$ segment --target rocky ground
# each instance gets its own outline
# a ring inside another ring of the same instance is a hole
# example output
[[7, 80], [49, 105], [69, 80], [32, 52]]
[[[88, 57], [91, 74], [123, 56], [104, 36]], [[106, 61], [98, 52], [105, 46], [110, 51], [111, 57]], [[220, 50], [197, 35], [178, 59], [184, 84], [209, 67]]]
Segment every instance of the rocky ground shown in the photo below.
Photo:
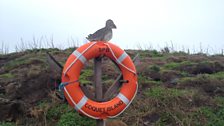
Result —
[[[129, 126], [164, 126], [168, 125], [173, 126], [202, 126], [207, 125], [222, 126], [224, 123], [224, 55], [216, 55], [208, 56], [204, 54], [187, 54], [183, 52], [170, 52], [166, 49], [160, 51], [152, 50], [141, 51], [143, 50], [126, 50], [129, 55], [133, 58], [138, 52], [140, 57], [140, 62], [137, 68], [138, 73], [139, 89], [136, 97], [133, 102], [125, 112], [115, 119], [125, 123]], [[47, 61], [46, 52], [51, 53], [62, 66], [64, 64], [68, 56], [75, 50], [71, 48], [66, 50], [50, 49], [38, 49], [4, 55], [0, 55], [0, 126], [26, 125], [29, 126], [41, 126], [45, 125], [52, 126], [70, 126], [74, 125], [81, 126], [95, 126], [95, 120], [81, 116], [76, 112], [64, 101], [60, 99], [57, 88], [60, 83], [60, 77], [56, 76], [57, 73], [52, 72]], [[109, 60], [105, 58], [103, 61], [103, 77], [104, 91], [111, 85], [116, 78], [119, 72], [115, 65]], [[80, 80], [81, 84], [92, 86], [93, 74], [93, 62], [89, 61], [81, 73]]]

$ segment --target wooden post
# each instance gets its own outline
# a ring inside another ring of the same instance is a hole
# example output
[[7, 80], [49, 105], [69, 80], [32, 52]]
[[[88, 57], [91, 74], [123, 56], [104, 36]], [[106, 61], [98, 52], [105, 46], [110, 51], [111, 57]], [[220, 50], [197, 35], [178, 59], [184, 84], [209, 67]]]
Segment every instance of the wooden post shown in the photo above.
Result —
[[[118, 89], [120, 85], [120, 81], [118, 81], [122, 78], [122, 74], [119, 75], [116, 80], [114, 84], [109, 88], [105, 94], [105, 98], [104, 98], [103, 87], [101, 82], [102, 70], [102, 57], [99, 57], [94, 59], [94, 77], [95, 93], [95, 97], [96, 101], [100, 102], [105, 101], [106, 98], [107, 99], [111, 97], [111, 93], [112, 95], [117, 89], [118, 91]], [[96, 126], [105, 126], [105, 120], [96, 120]], [[133, 59], [135, 65], [138, 65], [140, 61], [139, 56], [139, 54], [137, 54]]]
[[[99, 58], [95, 58], [94, 61], [94, 79], [95, 91], [95, 95], [96, 99], [98, 102], [102, 102], [103, 98], [103, 89], [101, 81], [102, 71], [102, 57], [97, 57]], [[99, 126], [105, 126], [105, 121], [100, 119], [101, 120], [96, 120], [96, 125]]]
[[[106, 101], [110, 99], [117, 90], [118, 92], [119, 88], [122, 84], [120, 81], [122, 78], [122, 73], [120, 73], [118, 77], [117, 77], [115, 81], [109, 88], [105, 93], [104, 96], [104, 101]], [[137, 54], [133, 59], [134, 63], [136, 66], [140, 64], [139, 54]]]

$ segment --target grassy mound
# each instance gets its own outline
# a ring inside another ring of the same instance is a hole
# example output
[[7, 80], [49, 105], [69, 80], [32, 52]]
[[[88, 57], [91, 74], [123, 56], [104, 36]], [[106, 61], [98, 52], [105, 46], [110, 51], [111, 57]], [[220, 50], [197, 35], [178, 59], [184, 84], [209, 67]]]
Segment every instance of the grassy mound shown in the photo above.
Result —
[[[173, 53], [165, 51], [160, 52], [155, 50], [150, 51], [134, 50], [126, 50], [128, 54], [133, 58], [136, 53], [140, 53], [140, 65], [136, 66], [138, 73], [139, 89], [136, 97], [133, 102], [125, 112], [120, 115], [117, 119], [121, 120], [129, 126], [147, 126], [156, 125], [160, 126], [173, 125], [185, 126], [192, 125], [222, 126], [224, 122], [224, 56], [218, 55], [209, 56], [202, 54], [188, 54], [181, 52], [175, 52]], [[39, 49], [35, 50], [28, 50], [24, 52], [0, 55], [0, 126], [26, 125], [71, 126], [94, 126], [96, 121], [79, 114], [65, 102], [58, 98], [58, 93], [57, 88], [60, 80], [53, 78], [46, 59], [46, 52], [50, 52], [56, 59], [59, 63], [64, 64], [68, 56], [72, 53], [73, 49], [60, 50], [56, 49]], [[111, 61], [105, 58], [103, 61], [103, 76], [104, 92], [111, 85], [119, 73], [119, 71]], [[92, 85], [93, 81], [93, 62], [89, 61], [81, 72], [80, 81], [82, 85]]]

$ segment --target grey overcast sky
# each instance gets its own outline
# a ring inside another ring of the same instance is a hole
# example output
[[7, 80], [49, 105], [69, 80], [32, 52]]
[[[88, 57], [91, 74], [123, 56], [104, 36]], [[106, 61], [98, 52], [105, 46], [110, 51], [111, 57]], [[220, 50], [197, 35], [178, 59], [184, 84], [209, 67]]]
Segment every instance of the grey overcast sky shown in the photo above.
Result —
[[32, 42], [33, 37], [39, 39], [43, 36], [47, 38], [53, 37], [56, 46], [63, 48], [67, 47], [69, 45], [67, 41], [71, 41], [71, 38], [82, 43], [87, 35], [94, 32], [98, 29], [104, 27], [106, 19], [112, 19], [117, 26], [117, 29], [113, 30], [114, 35], [111, 41], [122, 48], [137, 48], [139, 44], [144, 48], [152, 47], [158, 49], [170, 44], [172, 40], [175, 50], [181, 50], [189, 48], [198, 51], [201, 47], [205, 50], [209, 49], [209, 52], [214, 53], [219, 53], [224, 47], [224, 0], [0, 0], [0, 42], [8, 45], [10, 50], [14, 50], [16, 45], [21, 42], [21, 38], [26, 42]]

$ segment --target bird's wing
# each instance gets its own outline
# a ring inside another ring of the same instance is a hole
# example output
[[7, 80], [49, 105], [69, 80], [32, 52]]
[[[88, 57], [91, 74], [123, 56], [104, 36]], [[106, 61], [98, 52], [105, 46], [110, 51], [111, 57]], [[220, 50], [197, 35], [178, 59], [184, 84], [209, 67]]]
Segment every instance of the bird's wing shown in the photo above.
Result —
[[107, 30], [108, 29], [104, 27], [104, 28], [97, 30], [95, 33], [91, 34], [88, 35], [87, 39], [91, 41], [98, 40], [103, 40], [106, 32]]

